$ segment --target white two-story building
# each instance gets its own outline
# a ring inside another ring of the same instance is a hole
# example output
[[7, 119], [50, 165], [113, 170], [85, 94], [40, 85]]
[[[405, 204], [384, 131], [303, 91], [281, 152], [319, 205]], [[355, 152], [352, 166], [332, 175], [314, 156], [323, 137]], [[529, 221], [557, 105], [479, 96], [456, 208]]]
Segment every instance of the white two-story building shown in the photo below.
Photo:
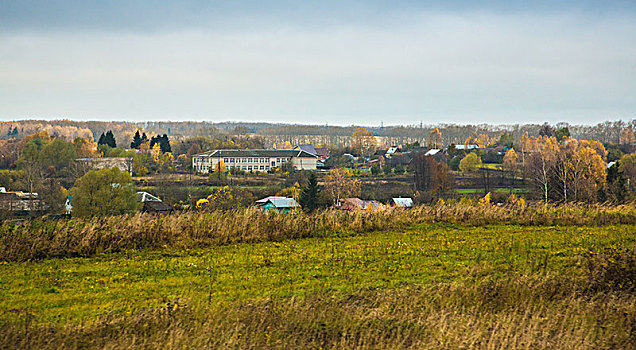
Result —
[[223, 150], [214, 150], [197, 154], [192, 156], [192, 164], [195, 171], [203, 173], [209, 173], [213, 172], [217, 164], [222, 161], [228, 169], [237, 168], [244, 171], [265, 172], [289, 162], [298, 170], [315, 170], [317, 163], [317, 156], [301, 150], [250, 149], [246, 150], [225, 149]]

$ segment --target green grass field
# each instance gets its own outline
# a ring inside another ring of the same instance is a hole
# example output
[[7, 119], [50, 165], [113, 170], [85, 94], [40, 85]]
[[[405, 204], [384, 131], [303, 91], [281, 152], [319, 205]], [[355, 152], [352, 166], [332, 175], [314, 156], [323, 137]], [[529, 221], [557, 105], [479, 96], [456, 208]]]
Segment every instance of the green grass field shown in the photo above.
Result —
[[633, 207], [592, 207], [526, 208], [486, 206], [437, 206], [378, 212], [324, 212], [312, 214], [270, 215], [249, 211], [187, 213], [169, 216], [137, 215], [61, 222], [37, 221], [16, 226], [0, 225], [0, 342], [1, 348], [74, 349], [128, 348], [145, 349], [218, 348], [259, 349], [344, 349], [569, 348], [573, 349], [630, 348], [636, 347], [636, 232]]
[[584, 253], [614, 246], [633, 247], [635, 239], [633, 226], [583, 227], [539, 227], [497, 226], [475, 227], [444, 224], [428, 224], [401, 231], [384, 231], [363, 235], [293, 240], [252, 244], [247, 243], [192, 250], [127, 251], [115, 254], [102, 254], [92, 258], [50, 259], [36, 262], [6, 263], [0, 265], [0, 310], [5, 320], [19, 314], [18, 310], [28, 310], [38, 322], [49, 323], [86, 322], [105, 314], [125, 314], [164, 306], [169, 302], [178, 302], [196, 306], [262, 298], [300, 296], [320, 291], [349, 292], [366, 288], [385, 288], [464, 280], [486, 275], [495, 279], [511, 274], [530, 274], [547, 262], [547, 268], [560, 273], [577, 274]]

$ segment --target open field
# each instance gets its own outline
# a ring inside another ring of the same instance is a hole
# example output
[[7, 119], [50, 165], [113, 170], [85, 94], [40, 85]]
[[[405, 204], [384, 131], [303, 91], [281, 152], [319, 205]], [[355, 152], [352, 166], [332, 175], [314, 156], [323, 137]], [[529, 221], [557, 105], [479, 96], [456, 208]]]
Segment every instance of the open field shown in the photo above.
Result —
[[[0, 342], [10, 348], [190, 348], [459, 348], [629, 348], [636, 345], [636, 257], [627, 249], [636, 249], [636, 230], [632, 222], [616, 216], [599, 223], [597, 207], [595, 221], [581, 221], [541, 224], [538, 217], [531, 226], [530, 221], [504, 224], [478, 223], [468, 216], [461, 222], [434, 222], [428, 219], [413, 225], [396, 219], [394, 226], [373, 225], [362, 229], [343, 225], [340, 230], [327, 230], [316, 236], [287, 236], [229, 241], [219, 244], [184, 244], [168, 240], [161, 246], [120, 247], [117, 251], [99, 250], [82, 257], [41, 258], [36, 260], [3, 262], [0, 266]], [[595, 210], [578, 208], [580, 218], [593, 217]], [[626, 207], [619, 211], [629, 218], [633, 213]], [[566, 218], [564, 210], [552, 216]]]

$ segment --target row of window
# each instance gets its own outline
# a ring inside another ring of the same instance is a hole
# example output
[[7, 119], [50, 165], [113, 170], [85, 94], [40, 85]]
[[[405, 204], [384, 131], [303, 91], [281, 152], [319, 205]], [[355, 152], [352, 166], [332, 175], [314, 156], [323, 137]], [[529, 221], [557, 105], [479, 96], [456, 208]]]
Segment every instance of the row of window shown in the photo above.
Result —
[[264, 165], [258, 166], [253, 166], [249, 165], [251, 166], [232, 166], [229, 168], [234, 169], [234, 168], [241, 169], [247, 171], [258, 170], [265, 171], [270, 170], [270, 166], [269, 165], [263, 166]]
[[[270, 159], [268, 158], [224, 158], [223, 160], [225, 164], [232, 163], [269, 163]], [[276, 162], [286, 162], [286, 158], [276, 158]]]
[[[250, 166], [231, 166], [230, 169], [239, 169], [247, 171], [257, 170], [266, 171], [270, 170], [270, 166], [268, 165], [254, 166], [248, 165]], [[195, 166], [195, 170], [202, 171], [207, 171], [211, 168], [207, 166]]]
[[[269, 163], [270, 158], [224, 158], [223, 160], [225, 164], [234, 163]], [[284, 163], [288, 160], [285, 158], [276, 158], [276, 162], [280, 163]], [[196, 157], [195, 159], [194, 157], [194, 163], [201, 163], [203, 162], [203, 158]], [[208, 161], [209, 163], [209, 157], [208, 159], [207, 163]]]

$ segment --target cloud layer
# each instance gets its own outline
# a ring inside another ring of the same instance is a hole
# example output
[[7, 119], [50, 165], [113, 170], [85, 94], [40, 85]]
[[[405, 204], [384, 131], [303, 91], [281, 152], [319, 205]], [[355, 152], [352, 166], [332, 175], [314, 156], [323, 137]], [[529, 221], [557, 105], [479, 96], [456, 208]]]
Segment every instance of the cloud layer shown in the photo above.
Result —
[[0, 34], [0, 119], [49, 118], [140, 120], [230, 120], [373, 125], [405, 123], [476, 122], [503, 123], [557, 121], [592, 123], [607, 119], [632, 119], [636, 114], [636, 17], [631, 6], [620, 3], [604, 8], [553, 8], [547, 5], [529, 11], [520, 6], [459, 9], [461, 2], [449, 6], [403, 4], [395, 8], [377, 3], [372, 6], [355, 4], [339, 11], [336, 4], [290, 9], [282, 1], [269, 9], [255, 3], [248, 12], [236, 5], [207, 6], [194, 1], [176, 5], [160, 3], [153, 7], [141, 1], [109, 7], [85, 8], [71, 2], [58, 8], [42, 7], [30, 13], [25, 7], [7, 7], [8, 2], [0, 2], [2, 30]]

